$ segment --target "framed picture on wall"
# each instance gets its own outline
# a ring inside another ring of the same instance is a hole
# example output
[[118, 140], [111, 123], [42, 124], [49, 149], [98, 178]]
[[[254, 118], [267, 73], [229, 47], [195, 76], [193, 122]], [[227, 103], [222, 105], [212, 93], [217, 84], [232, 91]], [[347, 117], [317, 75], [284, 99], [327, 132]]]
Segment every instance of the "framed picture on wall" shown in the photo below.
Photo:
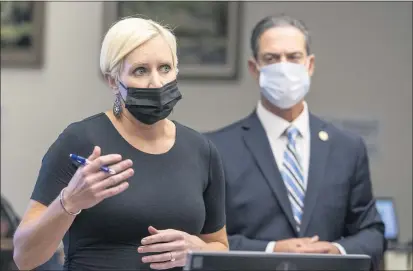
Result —
[[104, 2], [104, 31], [106, 32], [113, 23], [119, 19], [130, 16], [149, 18], [164, 25], [169, 26], [173, 31], [177, 39], [178, 48], [179, 70], [179, 78], [188, 79], [220, 79], [229, 80], [237, 78], [238, 74], [239, 44], [239, 40], [241, 9], [241, 2], [234, 2], [218, 1], [214, 2], [198, 1], [170, 1], [166, 2], [150, 1], [119, 1], [117, 2]]
[[40, 68], [43, 63], [43, 47], [45, 2], [23, 1], [1, 1], [1, 67], [32, 68]]

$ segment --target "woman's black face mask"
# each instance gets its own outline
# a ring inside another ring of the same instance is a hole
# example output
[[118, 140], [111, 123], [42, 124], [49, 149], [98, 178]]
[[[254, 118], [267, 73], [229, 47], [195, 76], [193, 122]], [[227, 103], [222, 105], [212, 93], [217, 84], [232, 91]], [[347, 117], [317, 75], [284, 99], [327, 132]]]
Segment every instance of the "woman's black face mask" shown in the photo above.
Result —
[[125, 108], [139, 121], [148, 125], [153, 124], [169, 116], [176, 104], [182, 97], [177, 85], [177, 80], [174, 80], [167, 84], [166, 84], [159, 88], [141, 88], [127, 87], [120, 82], [119, 83], [127, 92], [126, 100], [124, 100]]

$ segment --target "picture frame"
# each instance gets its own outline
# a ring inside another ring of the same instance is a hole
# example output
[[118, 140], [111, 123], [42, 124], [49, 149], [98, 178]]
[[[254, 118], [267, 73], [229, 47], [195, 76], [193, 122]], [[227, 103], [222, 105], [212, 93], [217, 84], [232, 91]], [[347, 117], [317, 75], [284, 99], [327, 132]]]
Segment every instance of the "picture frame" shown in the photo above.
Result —
[[45, 6], [46, 2], [24, 1], [1, 1], [1, 68], [40, 68], [43, 64], [44, 24]]
[[103, 26], [104, 34], [119, 19], [130, 16], [150, 19], [172, 28], [177, 40], [179, 78], [193, 80], [236, 80], [239, 75], [239, 55], [241, 7], [242, 2], [217, 1], [213, 2], [199, 1], [170, 1], [166, 2], [152, 1], [120, 1], [116, 2], [104, 2]]

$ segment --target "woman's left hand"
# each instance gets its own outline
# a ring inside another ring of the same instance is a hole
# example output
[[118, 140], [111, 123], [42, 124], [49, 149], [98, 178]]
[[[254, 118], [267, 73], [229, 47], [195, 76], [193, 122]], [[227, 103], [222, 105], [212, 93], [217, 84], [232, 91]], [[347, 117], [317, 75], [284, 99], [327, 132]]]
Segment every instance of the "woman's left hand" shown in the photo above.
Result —
[[150, 264], [151, 269], [157, 269], [159, 270], [185, 266], [186, 262], [187, 252], [191, 250], [201, 250], [206, 243], [196, 236], [191, 235], [185, 232], [171, 229], [163, 230], [158, 230], [151, 226], [148, 229], [151, 235], [142, 239], [141, 244], [142, 244], [138, 249], [138, 253], [158, 253], [160, 254], [150, 255], [142, 257], [142, 262]]

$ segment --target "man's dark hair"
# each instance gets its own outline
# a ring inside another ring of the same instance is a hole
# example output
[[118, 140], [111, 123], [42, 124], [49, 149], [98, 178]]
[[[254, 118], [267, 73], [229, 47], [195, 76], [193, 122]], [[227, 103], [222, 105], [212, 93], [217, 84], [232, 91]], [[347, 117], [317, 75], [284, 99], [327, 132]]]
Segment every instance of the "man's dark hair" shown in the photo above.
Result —
[[306, 47], [306, 51], [309, 56], [310, 52], [310, 35], [308, 29], [302, 21], [296, 19], [284, 14], [268, 16], [263, 19], [257, 23], [252, 32], [250, 43], [252, 52], [255, 59], [257, 59], [259, 48], [259, 40], [262, 34], [267, 30], [276, 27], [291, 26], [296, 28], [302, 32], [305, 37]]

